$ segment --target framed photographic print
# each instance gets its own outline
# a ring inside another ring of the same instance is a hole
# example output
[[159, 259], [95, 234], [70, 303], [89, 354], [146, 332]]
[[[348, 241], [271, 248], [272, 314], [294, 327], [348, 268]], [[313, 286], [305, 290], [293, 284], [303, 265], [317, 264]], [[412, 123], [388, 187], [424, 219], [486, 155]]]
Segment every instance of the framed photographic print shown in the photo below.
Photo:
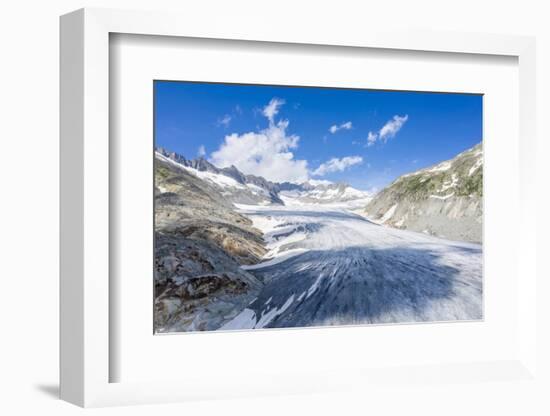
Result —
[[433, 93], [190, 82], [154, 81], [155, 141], [155, 333], [391, 323], [474, 320], [482, 319], [482, 266], [483, 190], [482, 96], [477, 94]]
[[396, 394], [414, 384], [435, 392], [434, 383], [460, 383], [484, 390], [489, 383], [536, 383], [536, 285], [533, 183], [535, 126], [534, 39], [501, 35], [406, 32], [377, 29], [329, 31], [315, 22], [307, 33], [292, 27], [282, 33], [276, 25], [245, 18], [208, 26], [189, 15], [84, 9], [61, 18], [61, 397], [82, 407], [286, 394], [365, 391]]

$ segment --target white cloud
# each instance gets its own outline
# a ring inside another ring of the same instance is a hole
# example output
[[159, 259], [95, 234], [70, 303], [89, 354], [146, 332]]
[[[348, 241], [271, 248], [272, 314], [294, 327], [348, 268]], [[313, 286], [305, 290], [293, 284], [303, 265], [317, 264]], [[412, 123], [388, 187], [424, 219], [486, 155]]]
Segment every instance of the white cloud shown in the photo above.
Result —
[[231, 115], [227, 114], [225, 114], [222, 118], [217, 121], [218, 126], [219, 125], [222, 125], [227, 128], [229, 125], [232, 119]]
[[363, 158], [360, 156], [348, 156], [340, 159], [336, 158], [329, 159], [331, 160], [322, 164], [315, 170], [312, 173], [312, 175], [317, 176], [323, 176], [329, 173], [343, 171], [348, 168], [354, 165], [359, 164], [363, 162]]
[[206, 154], [205, 146], [204, 145], [200, 145], [198, 149], [197, 153], [199, 157], [204, 157]]
[[275, 116], [285, 101], [275, 98], [262, 110], [263, 115], [269, 120], [269, 126], [257, 132], [250, 132], [240, 135], [236, 133], [227, 135], [219, 149], [211, 154], [211, 162], [220, 167], [227, 167], [233, 165], [246, 174], [254, 174], [275, 182], [282, 182], [286, 181], [298, 183], [305, 182], [309, 178], [307, 160], [295, 160], [291, 150], [297, 148], [300, 136], [286, 134], [289, 123], [286, 119], [275, 122]]
[[402, 116], [394, 115], [394, 117], [390, 120], [380, 129], [379, 134], [379, 139], [385, 142], [389, 139], [394, 137], [397, 133], [402, 127], [408, 119], [408, 115]]
[[344, 129], [344, 130], [348, 130], [352, 129], [352, 123], [351, 121], [347, 121], [347, 122], [342, 123], [339, 125], [332, 125], [329, 129], [330, 133], [334, 134], [338, 131]]
[[393, 118], [386, 122], [386, 123], [378, 132], [374, 132], [370, 131], [368, 134], [366, 146], [369, 147], [375, 144], [377, 140], [386, 143], [388, 139], [395, 137], [398, 132], [407, 121], [408, 119], [408, 115], [402, 116], [394, 115]]
[[268, 119], [270, 123], [274, 123], [274, 117], [278, 114], [279, 110], [279, 109], [285, 102], [284, 100], [277, 98], [272, 98], [268, 105], [266, 105], [263, 109], [262, 114]]
[[[275, 120], [281, 106], [285, 104], [284, 99], [274, 98], [260, 111], [269, 121], [268, 127], [262, 130], [240, 134], [235, 133], [225, 136], [224, 141], [216, 151], [212, 152], [210, 161], [217, 166], [222, 167], [235, 166], [244, 173], [258, 175], [274, 182], [287, 182], [301, 183], [307, 181], [311, 175], [322, 176], [334, 172], [343, 171], [352, 166], [363, 162], [363, 158], [359, 156], [350, 156], [339, 159], [334, 158], [322, 164], [313, 172], [308, 171], [308, 160], [295, 160], [292, 150], [298, 148], [299, 136], [287, 134], [288, 120]], [[338, 130], [352, 128], [352, 122], [349, 121], [334, 127]]]
[[370, 132], [368, 133], [367, 142], [367, 146], [369, 147], [375, 144], [376, 141], [378, 137], [378, 134], [376, 133]]

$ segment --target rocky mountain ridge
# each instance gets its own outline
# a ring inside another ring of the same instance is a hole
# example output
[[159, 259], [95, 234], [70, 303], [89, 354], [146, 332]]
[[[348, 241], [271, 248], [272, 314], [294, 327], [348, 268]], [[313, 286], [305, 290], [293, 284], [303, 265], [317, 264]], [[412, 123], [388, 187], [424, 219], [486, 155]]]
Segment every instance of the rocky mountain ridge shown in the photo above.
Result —
[[355, 189], [345, 183], [318, 183], [312, 184], [307, 182], [294, 189], [282, 191], [279, 194], [285, 205], [311, 205], [309, 204], [346, 208], [352, 210], [363, 206], [369, 202], [372, 198], [371, 193]]
[[243, 173], [234, 166], [218, 168], [203, 157], [191, 160], [177, 153], [158, 148], [156, 152], [157, 158], [169, 162], [175, 162], [181, 167], [188, 168], [189, 172], [200, 178], [221, 189], [222, 195], [233, 203], [256, 205], [284, 205], [288, 203], [308, 203], [321, 204], [340, 203], [358, 200], [357, 206], [364, 205], [371, 197], [370, 193], [355, 189], [345, 183], [333, 183], [326, 181], [318, 181], [312, 180], [299, 184], [287, 182], [279, 183], [269, 181], [262, 177]]
[[483, 150], [481, 143], [451, 159], [438, 164], [400, 177], [374, 197], [366, 207], [363, 214], [374, 221], [398, 228], [421, 232], [453, 240], [476, 242], [482, 242], [483, 190]]

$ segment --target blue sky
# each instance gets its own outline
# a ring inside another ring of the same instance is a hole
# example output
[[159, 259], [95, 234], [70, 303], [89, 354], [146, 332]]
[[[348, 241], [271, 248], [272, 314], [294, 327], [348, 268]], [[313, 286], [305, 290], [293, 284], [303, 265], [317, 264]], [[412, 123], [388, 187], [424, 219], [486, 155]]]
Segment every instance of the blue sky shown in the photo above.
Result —
[[155, 146], [177, 152], [190, 159], [203, 156], [221, 167], [233, 164], [244, 172], [263, 176], [270, 180], [300, 182], [306, 179], [344, 181], [361, 190], [381, 189], [399, 176], [450, 158], [482, 141], [482, 95], [317, 88], [155, 81]]

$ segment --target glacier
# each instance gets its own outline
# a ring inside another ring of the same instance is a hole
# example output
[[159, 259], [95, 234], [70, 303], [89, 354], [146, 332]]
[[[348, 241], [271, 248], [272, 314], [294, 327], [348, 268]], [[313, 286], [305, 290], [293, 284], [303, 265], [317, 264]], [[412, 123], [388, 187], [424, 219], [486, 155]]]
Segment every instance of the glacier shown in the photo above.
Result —
[[244, 267], [263, 283], [263, 287], [256, 298], [242, 311], [219, 329], [223, 330], [363, 324], [469, 320], [478, 320], [483, 318], [482, 248], [480, 244], [446, 240], [421, 233], [393, 228], [375, 223], [343, 207], [297, 204], [284, 206], [237, 205], [238, 211], [252, 220], [254, 226], [263, 232], [268, 251], [262, 263]]

